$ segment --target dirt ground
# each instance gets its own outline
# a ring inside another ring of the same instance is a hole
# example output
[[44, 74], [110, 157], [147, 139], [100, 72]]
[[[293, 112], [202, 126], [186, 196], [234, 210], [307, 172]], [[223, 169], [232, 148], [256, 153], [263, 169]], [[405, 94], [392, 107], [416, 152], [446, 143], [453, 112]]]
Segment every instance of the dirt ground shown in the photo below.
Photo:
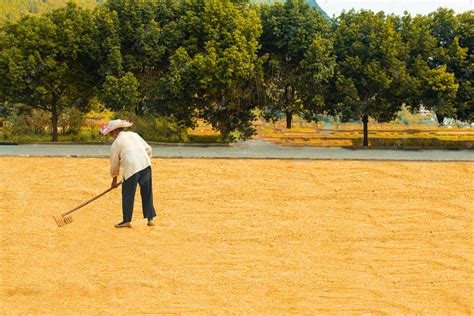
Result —
[[5, 158], [0, 158], [0, 199], [1, 246], [0, 313], [94, 313], [248, 313], [252, 314], [313, 313], [343, 314], [378, 313], [474, 314], [474, 226], [474, 163], [249, 160], [153, 159], [155, 203], [158, 211], [157, 226], [148, 228], [141, 214], [140, 198], [136, 204], [132, 229], [114, 229], [113, 224], [121, 220], [120, 191], [115, 190], [74, 214], [72, 224], [58, 229], [51, 216], [67, 210], [109, 188], [108, 159], [62, 158]]

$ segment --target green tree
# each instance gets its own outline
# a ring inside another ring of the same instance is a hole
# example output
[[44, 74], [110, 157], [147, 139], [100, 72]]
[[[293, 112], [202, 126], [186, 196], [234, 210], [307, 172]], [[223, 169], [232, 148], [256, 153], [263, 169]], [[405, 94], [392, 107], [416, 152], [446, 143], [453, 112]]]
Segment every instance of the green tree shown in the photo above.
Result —
[[457, 20], [456, 31], [458, 43], [453, 44], [457, 51], [456, 57], [457, 55], [458, 67], [454, 70], [459, 86], [455, 101], [456, 105], [456, 117], [461, 120], [472, 122], [474, 122], [474, 81], [473, 77], [474, 71], [474, 11], [471, 10], [463, 13], [456, 16]]
[[267, 118], [274, 118], [282, 111], [286, 116], [287, 128], [291, 128], [292, 114], [304, 112], [305, 106], [314, 109], [314, 103], [321, 99], [322, 88], [321, 84], [331, 73], [334, 63], [330, 53], [332, 46], [329, 40], [330, 22], [321, 14], [320, 10], [310, 7], [304, 0], [289, 0], [283, 4], [278, 2], [271, 5], [261, 5], [261, 17], [263, 30], [260, 40], [262, 46], [261, 54], [266, 56], [264, 85], [266, 100], [264, 108]]
[[400, 32], [405, 46], [405, 59], [411, 78], [407, 90], [407, 102], [413, 111], [417, 110], [419, 106], [423, 105], [436, 113], [439, 124], [442, 124], [445, 117], [451, 117], [463, 120], [472, 120], [473, 99], [472, 78], [473, 64], [468, 45], [472, 42], [472, 14], [466, 13], [457, 17], [452, 10], [444, 9], [439, 9], [427, 16], [418, 15], [413, 18], [407, 14], [401, 18]]
[[[464, 120], [472, 120], [474, 107], [474, 91], [472, 79], [472, 74], [474, 69], [473, 62], [474, 60], [472, 43], [474, 23], [473, 12], [469, 11], [460, 15], [455, 15], [453, 10], [441, 8], [429, 15], [431, 30], [431, 34], [437, 39], [437, 53], [433, 60], [436, 68], [442, 68], [445, 64], [445, 72], [455, 75], [455, 85], [458, 87], [452, 96], [449, 92], [449, 100], [442, 107], [438, 106], [434, 109], [440, 123], [442, 123], [444, 117], [452, 117]], [[446, 87], [444, 91], [451, 91], [451, 87]]]
[[[118, 69], [120, 60], [116, 53], [117, 44], [110, 43], [113, 39], [113, 25], [110, 17], [105, 17], [97, 12], [95, 16], [91, 11], [81, 9], [72, 3], [67, 6], [40, 17], [25, 17], [16, 23], [4, 25], [0, 33], [0, 102], [20, 103], [35, 108], [51, 112], [52, 140], [58, 141], [58, 119], [64, 108], [75, 107], [84, 111], [88, 109], [88, 102], [102, 82], [104, 75], [108, 72], [112, 73]], [[107, 39], [103, 37], [109, 35]]]
[[204, 119], [221, 132], [222, 138], [229, 138], [234, 130], [242, 138], [246, 138], [253, 134], [252, 121], [254, 117], [252, 111], [255, 106], [252, 101], [254, 82], [259, 70], [259, 60], [257, 55], [258, 41], [261, 31], [261, 27], [256, 9], [247, 3], [235, 4], [228, 0], [185, 0], [179, 3], [179, 15], [177, 21], [169, 24], [166, 33], [172, 35], [177, 48], [171, 52], [167, 72], [160, 85], [161, 102], [174, 114], [176, 118], [188, 126], [192, 126], [194, 118]]
[[386, 16], [381, 12], [376, 14], [370, 11], [356, 11], [343, 12], [336, 20], [334, 33], [335, 37], [334, 45], [337, 61], [337, 65], [332, 83], [332, 88], [334, 92], [329, 95], [329, 108], [330, 112], [342, 114], [343, 120], [361, 118], [364, 126], [364, 138], [363, 145], [368, 147], [368, 122], [370, 117], [382, 122], [392, 120], [402, 105], [407, 82], [409, 78], [403, 59], [403, 47], [400, 35], [396, 31], [396, 19], [392, 16]]
[[154, 111], [160, 114], [167, 114], [160, 101], [160, 96], [159, 92], [160, 80], [165, 74], [168, 68], [170, 52], [177, 48], [177, 38], [173, 32], [177, 17], [177, 2], [170, 0], [147, 1], [139, 0], [110, 0], [105, 5], [105, 9], [116, 14], [118, 21], [121, 53], [124, 71], [132, 74], [138, 81], [138, 101], [133, 104], [127, 103], [127, 110], [133, 111], [137, 114], [143, 115], [148, 111]]

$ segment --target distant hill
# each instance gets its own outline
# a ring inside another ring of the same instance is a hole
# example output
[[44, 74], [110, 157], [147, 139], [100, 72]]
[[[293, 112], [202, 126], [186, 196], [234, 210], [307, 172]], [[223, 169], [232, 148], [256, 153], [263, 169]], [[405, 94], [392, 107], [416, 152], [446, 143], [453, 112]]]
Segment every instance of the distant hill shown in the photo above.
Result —
[[[316, 0], [306, 0], [306, 1], [310, 6], [318, 9], [326, 18], [330, 20], [331, 19], [327, 14], [318, 4]], [[277, 2], [283, 2], [286, 0], [251, 0], [252, 2], [257, 3], [267, 3], [269, 4]]]
[[[70, 0], [0, 0], [0, 24], [7, 20], [16, 20], [26, 15], [31, 14], [40, 14], [65, 5]], [[105, 0], [74, 0], [72, 1], [84, 7], [92, 7]]]
[[320, 10], [325, 17], [330, 20], [331, 19], [328, 15], [318, 4], [315, 0], [307, 0], [309, 4], [313, 7], [315, 7]]
[[[16, 20], [28, 14], [40, 14], [65, 5], [69, 0], [0, 0], [0, 24], [7, 20]], [[105, 0], [71, 0], [74, 2], [84, 7], [92, 8], [98, 4], [107, 1]], [[317, 3], [316, 0], [306, 0], [310, 6], [317, 8], [321, 11], [326, 18], [330, 19], [328, 15], [321, 8]], [[272, 3], [280, 0], [250, 0], [259, 3]]]

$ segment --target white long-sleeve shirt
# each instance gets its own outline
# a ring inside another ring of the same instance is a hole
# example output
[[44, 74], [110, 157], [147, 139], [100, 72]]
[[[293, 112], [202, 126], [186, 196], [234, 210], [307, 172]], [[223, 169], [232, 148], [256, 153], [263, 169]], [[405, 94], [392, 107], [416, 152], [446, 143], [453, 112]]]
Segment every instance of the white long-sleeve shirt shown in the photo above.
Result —
[[120, 167], [124, 168], [124, 180], [128, 179], [132, 175], [152, 165], [151, 164], [152, 149], [137, 133], [121, 131], [112, 144], [111, 149], [111, 162], [110, 173], [113, 178], [119, 175]]

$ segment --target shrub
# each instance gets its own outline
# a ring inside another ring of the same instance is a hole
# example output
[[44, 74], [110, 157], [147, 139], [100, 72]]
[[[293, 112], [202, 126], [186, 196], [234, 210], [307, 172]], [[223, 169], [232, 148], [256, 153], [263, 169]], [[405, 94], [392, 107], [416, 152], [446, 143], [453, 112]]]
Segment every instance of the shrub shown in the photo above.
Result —
[[43, 111], [44, 110], [32, 109], [34, 110], [22, 112], [20, 111], [12, 113], [8, 118], [7, 123], [7, 127], [13, 135], [45, 135], [49, 133], [50, 129], [50, 117], [49, 112]]
[[60, 130], [62, 135], [75, 135], [80, 132], [81, 128], [85, 123], [85, 116], [82, 112], [75, 108], [68, 108], [62, 112], [58, 119], [58, 127]]
[[137, 116], [135, 113], [127, 111], [122, 111], [115, 114], [114, 119], [120, 118], [134, 123], [132, 129], [142, 136], [145, 139], [149, 141], [166, 142], [179, 142], [187, 140], [187, 136], [186, 129], [180, 126], [173, 117], [165, 116], [147, 116], [149, 117]]

